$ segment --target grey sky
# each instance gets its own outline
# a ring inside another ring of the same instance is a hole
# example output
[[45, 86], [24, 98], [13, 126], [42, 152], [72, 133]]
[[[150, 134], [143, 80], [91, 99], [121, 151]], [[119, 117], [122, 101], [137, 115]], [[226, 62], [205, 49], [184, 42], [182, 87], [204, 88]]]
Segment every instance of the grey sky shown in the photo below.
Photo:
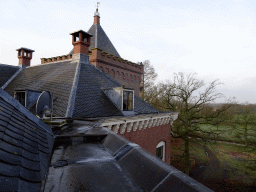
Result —
[[[101, 25], [118, 51], [122, 58], [135, 62], [146, 60], [150, 60], [159, 75], [158, 82], [172, 77], [173, 72], [196, 72], [199, 78], [203, 79], [207, 82], [217, 79], [224, 83], [219, 89], [228, 97], [236, 97], [238, 102], [245, 102], [256, 103], [256, 91], [254, 87], [256, 83], [256, 1], [250, 0], [181, 0], [177, 1], [163, 0], [131, 0], [107, 1], [100, 1]], [[88, 30], [93, 22], [93, 14], [95, 10], [96, 1], [88, 1], [82, 0], [66, 1], [56, 0], [46, 1], [0, 0], [0, 19], [1, 23], [0, 32], [0, 63], [6, 64], [17, 65], [18, 61], [15, 49], [21, 47], [26, 47], [35, 50], [32, 65], [40, 64], [40, 58], [67, 54], [72, 48], [70, 33], [79, 29]]]

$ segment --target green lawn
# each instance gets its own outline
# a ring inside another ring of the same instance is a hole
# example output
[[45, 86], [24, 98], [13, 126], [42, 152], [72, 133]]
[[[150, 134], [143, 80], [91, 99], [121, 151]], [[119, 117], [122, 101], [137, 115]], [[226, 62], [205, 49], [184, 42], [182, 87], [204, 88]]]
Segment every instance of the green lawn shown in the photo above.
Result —
[[[226, 182], [233, 185], [234, 184], [234, 187], [243, 188], [243, 186], [252, 186], [256, 187], [256, 151], [252, 151], [255, 147], [246, 146], [220, 142], [207, 142], [206, 147], [210, 149], [216, 156], [221, 166], [221, 170], [220, 177], [215, 179], [218, 180], [219, 178], [219, 182]], [[204, 149], [196, 144], [192, 143], [190, 149], [190, 159], [195, 160], [197, 165], [208, 165], [210, 160], [206, 155]], [[174, 138], [171, 144], [171, 157], [180, 157], [182, 154], [183, 144], [185, 144], [181, 141], [177, 142]], [[182, 171], [183, 165], [181, 161], [178, 165], [175, 161], [170, 164]], [[201, 140], [199, 143], [203, 145], [204, 144]], [[207, 187], [207, 180], [205, 184]], [[236, 187], [235, 185], [240, 185]], [[225, 184], [222, 185], [225, 187]]]
[[[207, 131], [211, 131], [218, 134], [217, 140], [221, 140], [226, 141], [240, 143], [244, 143], [245, 139], [244, 134], [244, 127], [234, 128], [228, 125], [221, 125], [217, 126], [209, 125], [202, 125], [199, 127], [203, 130]], [[250, 142], [255, 143], [256, 141], [256, 127], [250, 126], [248, 126], [248, 137], [247, 137]], [[205, 138], [214, 139], [213, 135], [209, 136], [205, 136]]]
[[218, 143], [213, 143], [207, 144], [208, 148], [212, 150], [218, 158], [221, 164], [223, 169], [226, 170], [228, 178], [231, 180], [240, 180], [245, 181], [250, 184], [254, 182], [255, 182], [256, 185], [256, 153], [251, 151], [254, 147], [248, 147], [240, 145], [237, 145], [225, 143], [216, 142]]

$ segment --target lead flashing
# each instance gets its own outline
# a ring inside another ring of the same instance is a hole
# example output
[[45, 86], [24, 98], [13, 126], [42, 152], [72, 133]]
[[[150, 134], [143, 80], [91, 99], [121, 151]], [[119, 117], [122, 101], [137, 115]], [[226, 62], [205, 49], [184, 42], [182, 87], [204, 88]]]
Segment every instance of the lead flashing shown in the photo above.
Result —
[[78, 64], [77, 62], [77, 67], [73, 82], [73, 83], [70, 94], [68, 104], [66, 113], [65, 117], [72, 117], [73, 115], [74, 106], [75, 104], [76, 94], [79, 78], [80, 71], [81, 65], [80, 61]]

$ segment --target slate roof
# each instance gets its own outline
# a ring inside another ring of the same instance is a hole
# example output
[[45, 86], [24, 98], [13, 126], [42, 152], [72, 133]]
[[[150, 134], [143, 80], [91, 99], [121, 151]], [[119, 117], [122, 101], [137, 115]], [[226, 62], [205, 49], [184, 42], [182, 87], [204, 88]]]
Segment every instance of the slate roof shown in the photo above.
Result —
[[0, 191], [39, 191], [46, 176], [48, 171], [54, 140], [53, 134], [50, 127], [45, 124], [31, 113], [17, 101], [0, 88]]
[[0, 87], [2, 87], [16, 72], [21, 68], [18, 66], [14, 66], [10, 65], [0, 64]]
[[[119, 115], [122, 116], [122, 114], [109, 99], [102, 90], [102, 88], [121, 87], [122, 85], [117, 82], [93, 65], [89, 63], [85, 64], [86, 63], [81, 63], [80, 73], [79, 78], [76, 95], [74, 111], [73, 112], [73, 117], [103, 117]], [[158, 113], [158, 111], [143, 101], [138, 97], [134, 95], [134, 102], [135, 100], [134, 109], [135, 113], [139, 114], [154, 113]]]
[[105, 94], [102, 89], [104, 87], [120, 87], [121, 85], [108, 76], [100, 70], [93, 65], [88, 63], [80, 63], [81, 66], [80, 71], [77, 89], [73, 114], [73, 117], [94, 117], [111, 116], [118, 115], [122, 116], [122, 114], [115, 106]]
[[[77, 89], [75, 105], [73, 115], [73, 117], [94, 117], [111, 116], [118, 115], [122, 116], [122, 114], [107, 97], [102, 90], [102, 88], [122, 87], [121, 85], [99, 69], [93, 65], [89, 63], [85, 64], [86, 63], [80, 63], [81, 67]], [[158, 111], [143, 101], [138, 97], [134, 95], [134, 109], [135, 113], [139, 114], [154, 113], [158, 113]]]
[[[8, 85], [4, 90], [13, 96], [16, 89], [29, 89], [41, 91], [49, 91], [54, 94], [54, 102], [53, 114], [60, 117], [64, 117], [66, 116], [75, 118], [88, 117], [98, 117], [123, 116], [123, 115], [104, 93], [102, 88], [121, 87], [121, 85], [106, 74], [90, 63], [73, 63], [70, 61], [59, 62], [28, 67], [21, 71]], [[134, 103], [135, 101], [134, 109], [135, 113], [139, 114], [158, 113], [158, 111], [136, 96], [134, 96]]]
[[127, 140], [121, 136], [104, 127], [94, 127], [90, 124], [87, 125], [85, 121], [79, 121], [74, 120], [72, 131], [68, 131], [56, 137], [56, 147], [54, 151], [45, 188], [45, 192], [56, 191], [64, 191], [68, 192], [79, 191], [88, 191], [92, 192], [109, 191], [113, 192], [117, 191], [123, 192], [138, 191], [159, 191], [163, 192], [167, 191], [192, 192], [213, 192], [211, 190], [178, 170], [142, 149], [141, 147]]
[[77, 63], [72, 63], [69, 59], [69, 61], [58, 62], [49, 64], [44, 64], [25, 68], [11, 81], [5, 89], [6, 92], [13, 96], [16, 89], [29, 89], [41, 91], [49, 91], [54, 94], [54, 103], [53, 114], [63, 117], [66, 115], [67, 108], [70, 95], [76, 71]]
[[[93, 48], [98, 48], [102, 49], [103, 52], [107, 52], [110, 54], [112, 54], [118, 57], [121, 57], [110, 40], [107, 35], [103, 29], [100, 24], [93, 24], [87, 32], [94, 36], [91, 39], [91, 44], [89, 48], [90, 51], [92, 47]], [[72, 49], [69, 54], [73, 54], [73, 49]]]

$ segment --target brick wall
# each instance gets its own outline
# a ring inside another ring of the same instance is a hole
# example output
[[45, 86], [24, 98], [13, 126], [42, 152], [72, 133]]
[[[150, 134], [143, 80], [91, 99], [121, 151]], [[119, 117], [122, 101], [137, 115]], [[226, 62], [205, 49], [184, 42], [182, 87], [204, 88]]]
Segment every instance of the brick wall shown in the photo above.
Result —
[[91, 63], [97, 67], [110, 76], [118, 82], [126, 87], [134, 89], [135, 95], [140, 96], [140, 89], [143, 85], [142, 86], [143, 81], [142, 80], [144, 71], [143, 66], [127, 61], [112, 55], [105, 53], [98, 49], [93, 49], [89, 59]]
[[153, 155], [156, 155], [156, 148], [157, 144], [161, 141], [164, 141], [165, 143], [165, 163], [166, 161], [169, 165], [170, 163], [170, 124], [164, 124], [166, 125], [161, 125], [145, 129], [138, 130], [138, 129], [135, 131], [131, 130], [131, 132], [125, 132], [125, 133], [121, 135], [130, 141], [139, 145], [144, 149]]

